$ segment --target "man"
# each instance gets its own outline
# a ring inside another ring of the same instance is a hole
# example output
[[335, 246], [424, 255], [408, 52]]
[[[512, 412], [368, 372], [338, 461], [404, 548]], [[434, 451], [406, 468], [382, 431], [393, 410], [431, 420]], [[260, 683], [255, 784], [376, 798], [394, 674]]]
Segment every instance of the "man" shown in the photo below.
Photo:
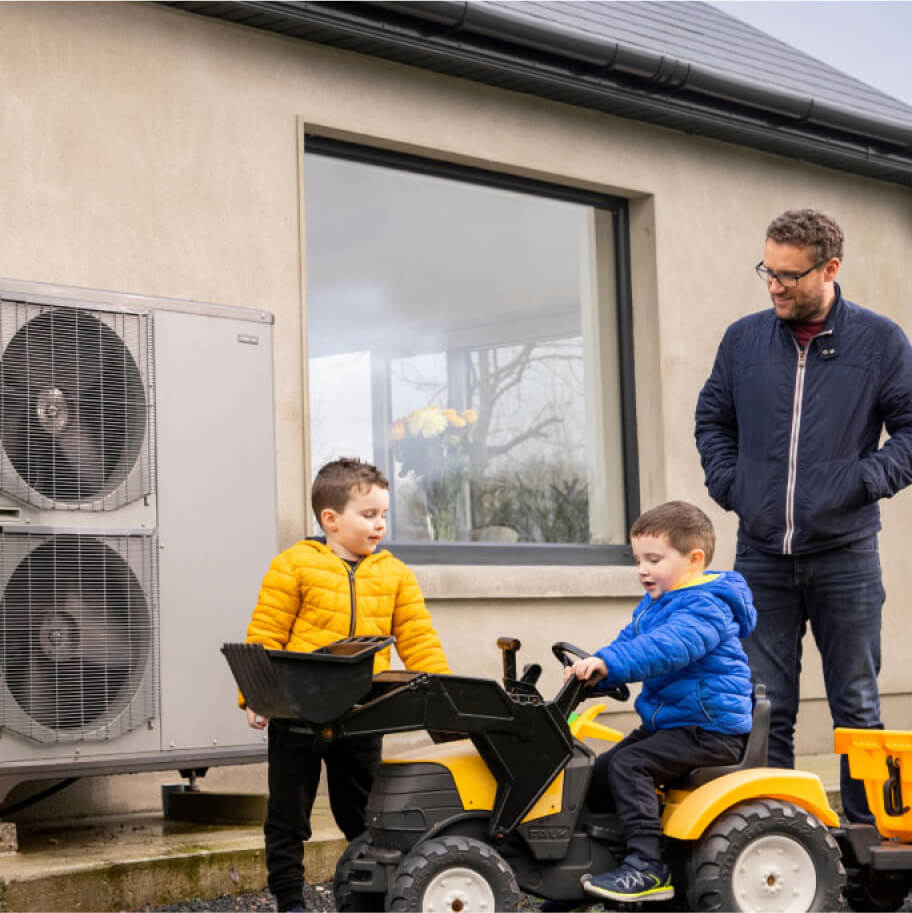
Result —
[[[830, 217], [814, 210], [786, 211], [768, 226], [762, 260], [754, 267], [771, 295], [773, 308], [741, 318], [728, 328], [719, 347], [711, 375], [700, 393], [696, 413], [696, 437], [709, 493], [722, 507], [737, 512], [739, 525], [735, 567], [751, 586], [758, 615], [757, 629], [745, 642], [755, 681], [766, 683], [772, 707], [769, 759], [771, 766], [794, 766], [793, 735], [799, 700], [802, 640], [808, 621], [822, 658], [827, 697], [834, 726], [881, 729], [879, 691], [881, 611], [884, 598], [876, 535], [880, 528], [878, 500], [893, 495], [912, 482], [912, 350], [902, 330], [892, 321], [843, 298], [836, 280], [843, 254], [843, 231]], [[841, 784], [844, 812], [851, 821], [872, 822], [861, 782], [849, 778], [846, 757], [842, 757]], [[880, 447], [882, 429], [890, 436]]]

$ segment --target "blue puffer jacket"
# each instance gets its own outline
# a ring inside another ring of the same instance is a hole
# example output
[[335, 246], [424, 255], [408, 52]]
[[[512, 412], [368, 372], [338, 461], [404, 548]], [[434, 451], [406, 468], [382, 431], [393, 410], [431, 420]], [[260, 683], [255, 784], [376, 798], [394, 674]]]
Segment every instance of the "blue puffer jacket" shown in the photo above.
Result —
[[648, 730], [693, 726], [728, 734], [748, 733], [752, 724], [751, 673], [740, 640], [750, 634], [756, 623], [756, 613], [748, 585], [737, 572], [722, 572], [707, 582], [663, 593], [656, 601], [647, 594], [635, 609], [633, 619], [610, 645], [595, 652], [608, 666], [609, 676], [598, 684], [597, 691], [625, 682], [643, 681], [643, 688], [634, 705]]
[[[912, 482], [912, 350], [902, 330], [890, 320], [842, 298], [837, 284], [835, 301], [822, 328], [803, 354], [788, 326], [770, 309], [741, 318], [729, 327], [720, 344], [713, 369], [699, 397], [696, 412], [696, 437], [709, 493], [722, 507], [739, 515], [739, 540], [761, 551], [779, 554], [809, 554], [844, 545], [876, 533], [880, 528], [878, 500], [893, 495]], [[884, 426], [890, 437], [881, 448], [878, 443]]]

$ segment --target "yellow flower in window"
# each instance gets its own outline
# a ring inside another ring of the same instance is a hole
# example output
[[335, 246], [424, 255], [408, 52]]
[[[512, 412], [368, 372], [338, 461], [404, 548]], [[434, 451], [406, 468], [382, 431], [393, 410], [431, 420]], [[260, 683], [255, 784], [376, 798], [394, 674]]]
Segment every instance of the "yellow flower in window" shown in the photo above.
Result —
[[458, 538], [460, 523], [464, 524], [463, 512], [470, 469], [473, 428], [478, 416], [474, 410], [459, 411], [455, 409], [429, 406], [412, 411], [407, 417], [397, 419], [390, 427], [389, 434], [393, 454], [398, 464], [399, 478], [412, 473], [423, 495], [428, 517], [429, 532], [434, 539], [452, 541]]
[[436, 436], [447, 428], [447, 419], [439, 407], [431, 406], [426, 408], [413, 411], [408, 418], [408, 432], [412, 435], [428, 438]]
[[467, 424], [464, 418], [454, 409], [449, 408], [442, 411], [449, 425], [454, 428], [463, 428]]

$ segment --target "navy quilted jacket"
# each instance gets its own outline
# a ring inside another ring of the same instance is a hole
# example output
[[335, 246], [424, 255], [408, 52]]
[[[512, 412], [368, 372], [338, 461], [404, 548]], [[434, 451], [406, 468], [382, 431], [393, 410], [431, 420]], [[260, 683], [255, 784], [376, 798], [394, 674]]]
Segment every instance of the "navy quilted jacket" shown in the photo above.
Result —
[[737, 734], [750, 732], [752, 720], [751, 673], [740, 640], [750, 634], [756, 623], [756, 613], [748, 585], [737, 572], [722, 572], [707, 582], [663, 593], [656, 601], [647, 594], [634, 611], [633, 619], [611, 644], [594, 653], [608, 666], [609, 676], [598, 684], [597, 691], [625, 682], [642, 681], [643, 686], [634, 706], [649, 730], [694, 726], [722, 733]]
[[[891, 320], [843, 299], [836, 284], [836, 299], [820, 332], [802, 353], [788, 325], [777, 318], [773, 308], [738, 319], [725, 332], [710, 376], [700, 394], [696, 411], [696, 437], [709, 494], [724, 508], [739, 514], [739, 540], [763, 552], [782, 554], [808, 554], [844, 545], [875, 533], [880, 529], [878, 499], [892, 496], [912, 482], [912, 350], [903, 331]], [[883, 428], [890, 437], [879, 447]]]

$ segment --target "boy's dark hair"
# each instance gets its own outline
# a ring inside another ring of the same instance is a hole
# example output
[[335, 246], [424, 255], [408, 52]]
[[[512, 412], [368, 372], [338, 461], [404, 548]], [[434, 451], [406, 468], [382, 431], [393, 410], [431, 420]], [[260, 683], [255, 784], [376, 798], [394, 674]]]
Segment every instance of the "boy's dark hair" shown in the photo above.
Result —
[[705, 566], [709, 566], [714, 554], [715, 542], [715, 532], [711, 521], [701, 509], [687, 502], [679, 501], [670, 501], [645, 512], [635, 521], [630, 531], [630, 539], [645, 536], [664, 536], [675, 550], [682, 554], [686, 555], [695, 549], [701, 549], [705, 555]]
[[771, 222], [767, 229], [766, 238], [777, 243], [810, 248], [814, 251], [815, 262], [827, 262], [834, 257], [842, 261], [844, 236], [840, 227], [830, 216], [812, 209], [786, 211]]
[[318, 523], [323, 510], [328, 508], [342, 513], [350, 498], [354, 489], [365, 491], [374, 486], [388, 490], [389, 482], [382, 472], [375, 466], [356, 458], [341, 458], [325, 464], [318, 472], [313, 482], [311, 504]]

